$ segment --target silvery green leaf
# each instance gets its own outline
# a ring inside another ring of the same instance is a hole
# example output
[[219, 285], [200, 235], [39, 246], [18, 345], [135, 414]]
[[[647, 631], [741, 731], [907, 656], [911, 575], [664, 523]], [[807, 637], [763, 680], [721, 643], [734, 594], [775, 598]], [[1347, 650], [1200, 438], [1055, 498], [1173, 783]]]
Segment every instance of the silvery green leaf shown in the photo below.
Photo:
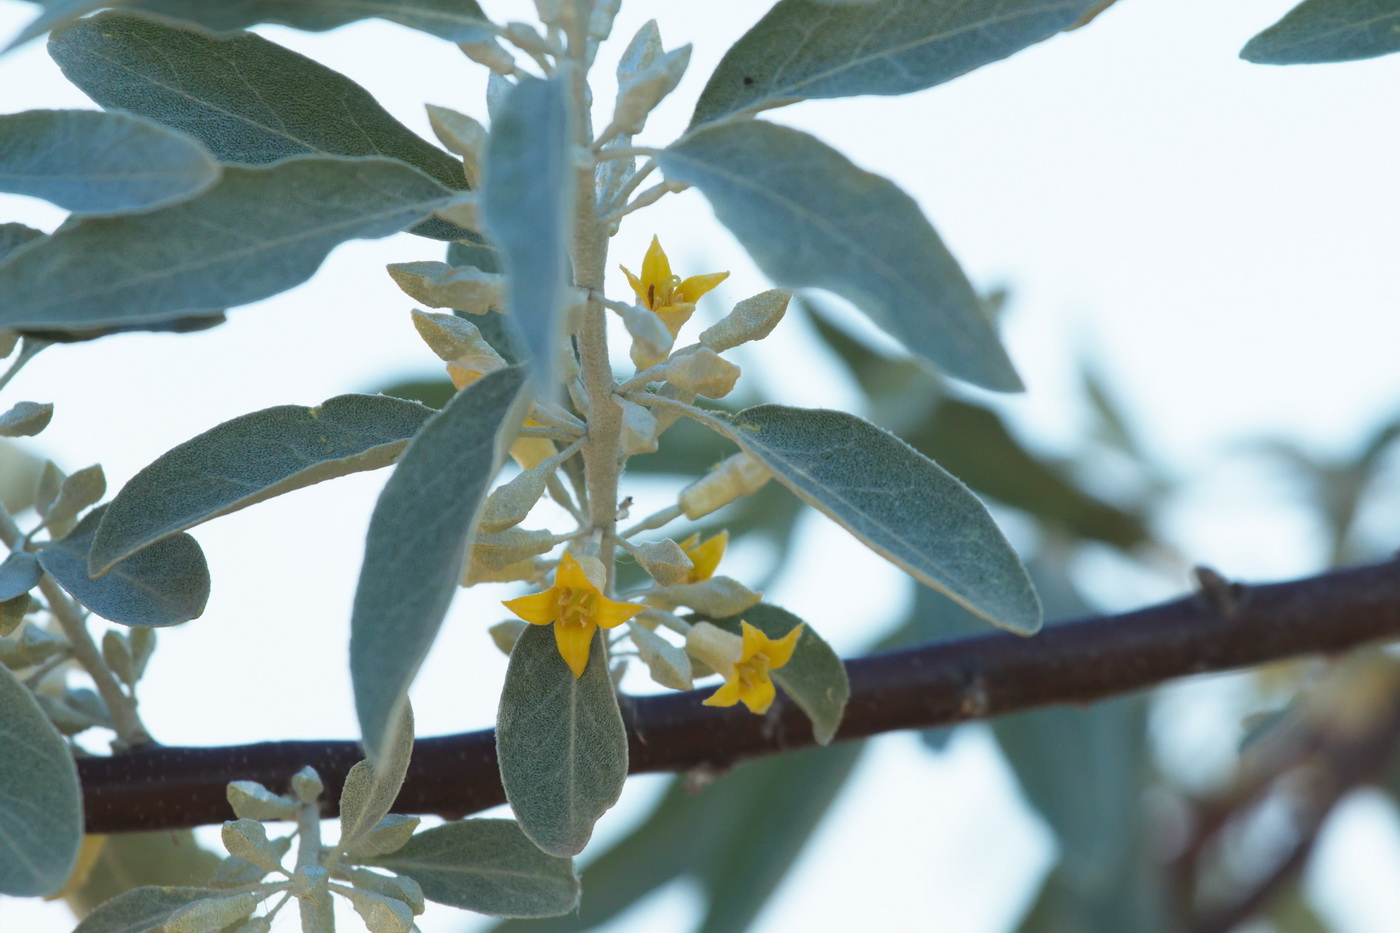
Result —
[[21, 401], [12, 406], [9, 410], [0, 415], [0, 436], [7, 437], [34, 436], [44, 430], [48, 425], [52, 417], [54, 408], [51, 403], [40, 403]]
[[403, 784], [412, 755], [415, 729], [411, 707], [406, 701], [402, 704], [395, 727], [385, 736], [386, 741], [373, 763], [363, 760], [352, 767], [345, 780], [339, 802], [341, 833], [338, 848], [343, 850], [374, 831], [389, 813]]
[[43, 238], [47, 235], [39, 230], [17, 223], [0, 223], [0, 262], [16, 250]]
[[337, 889], [337, 893], [349, 900], [355, 911], [359, 914], [369, 933], [409, 933], [414, 928], [413, 914], [409, 905], [395, 898], [355, 889]]
[[889, 180], [859, 169], [838, 152], [803, 132], [758, 121], [744, 121], [697, 129], [664, 151], [657, 159], [668, 180], [694, 185], [709, 199], [718, 219], [739, 239], [765, 273], [781, 285], [825, 288], [846, 298], [909, 349], [951, 375], [993, 390], [1017, 391], [1023, 388], [975, 291], [915, 202]]
[[7, 299], [0, 311], [0, 327], [62, 330], [167, 320], [259, 300], [306, 281], [335, 246], [350, 239], [377, 238], [396, 233], [450, 200], [452, 193], [415, 169], [389, 158], [354, 159], [306, 156], [263, 167], [227, 167], [218, 183], [196, 198], [146, 213], [74, 221], [0, 263], [0, 291]]
[[482, 208], [489, 234], [501, 251], [501, 261], [507, 274], [506, 303], [515, 328], [523, 342], [536, 391], [546, 395], [554, 393], [556, 358], [563, 337], [562, 320], [567, 298], [567, 250], [574, 170], [569, 157], [572, 135], [563, 81], [524, 78], [506, 93], [494, 118], [483, 165], [485, 187]]
[[163, 925], [188, 905], [204, 900], [223, 896], [222, 892], [212, 888], [145, 886], [130, 890], [99, 905], [89, 913], [75, 929], [73, 933], [149, 933], [163, 929]]
[[0, 600], [8, 600], [27, 592], [37, 585], [42, 575], [42, 570], [36, 557], [32, 554], [22, 551], [13, 551], [0, 565]]
[[31, 599], [27, 593], [22, 593], [16, 596], [0, 601], [0, 637], [9, 636], [25, 618], [31, 606]]
[[83, 831], [82, 803], [76, 768], [71, 751], [40, 709], [32, 694], [12, 672], [0, 665], [0, 747], [7, 750], [0, 758], [0, 829], [0, 893], [17, 896], [48, 895], [63, 887], [77, 859]]
[[[222, 0], [214, 4], [201, 0], [124, 0], [120, 5], [124, 10], [141, 11], [156, 17], [185, 23], [213, 33], [229, 33], [262, 23], [278, 24], [309, 31], [324, 31], [367, 18], [378, 17], [455, 42], [479, 41], [485, 35], [486, 17], [475, 0]], [[112, 4], [79, 0], [86, 9], [64, 15], [47, 15], [29, 26], [16, 42], [25, 41], [87, 11]]]
[[71, 110], [35, 110], [0, 116], [0, 190], [41, 198], [78, 214], [113, 214], [147, 210], [185, 199], [209, 188], [218, 178], [221, 166], [197, 140], [134, 114]]
[[376, 856], [384, 855], [398, 850], [411, 838], [421, 821], [418, 817], [412, 817], [399, 814], [388, 814], [371, 830], [346, 847], [347, 854], [352, 860], [359, 861]]
[[57, 498], [50, 506], [46, 515], [48, 527], [53, 530], [70, 528], [70, 519], [75, 518], [80, 512], [99, 501], [106, 493], [105, 475], [100, 465], [93, 465], [74, 472], [63, 480]]
[[764, 405], [745, 410], [731, 419], [706, 421], [770, 468], [778, 479], [809, 503], [842, 525], [873, 550], [992, 623], [1022, 634], [1032, 634], [1041, 626], [1041, 607], [1025, 568], [980, 501], [963, 484], [895, 436], [855, 416], [843, 412]]
[[406, 845], [390, 855], [366, 860], [370, 864], [412, 877], [421, 886], [426, 897], [432, 901], [485, 914], [504, 917], [542, 917], [563, 914], [577, 907], [580, 887], [570, 859], [548, 855], [535, 846], [512, 820], [475, 819], [448, 823], [415, 835]]
[[612, 121], [626, 134], [633, 135], [641, 132], [651, 111], [678, 85], [689, 63], [692, 46], [688, 44], [660, 56], [646, 66], [620, 81]]
[[308, 765], [292, 776], [290, 783], [293, 793], [301, 803], [311, 804], [317, 801], [324, 789], [324, 783], [314, 768]]
[[124, 683], [130, 686], [136, 684], [135, 666], [129, 643], [121, 631], [110, 629], [103, 634], [101, 646], [103, 660], [116, 676]]
[[240, 818], [255, 820], [295, 820], [298, 805], [296, 801], [284, 795], [273, 793], [257, 782], [240, 780], [229, 783], [226, 789], [226, 796], [232, 810]]
[[684, 650], [646, 627], [635, 622], [629, 623], [629, 633], [641, 659], [646, 665], [652, 679], [660, 685], [677, 690], [693, 690], [692, 672], [690, 659]]
[[17, 639], [5, 638], [0, 641], [0, 664], [16, 670], [37, 665], [69, 648], [69, 644], [65, 638], [35, 625], [31, 625], [26, 627]]
[[582, 851], [591, 836], [595, 821], [618, 800], [627, 774], [627, 739], [611, 680], [601, 628], [595, 631], [585, 672], [577, 679], [559, 653], [552, 625], [531, 625], [522, 633], [511, 654], [497, 717], [497, 752], [506, 796], [523, 832], [544, 852], [564, 858]]
[[143, 677], [148, 663], [154, 652], [157, 641], [157, 636], [154, 628], [143, 626], [132, 626], [128, 632], [128, 638], [133, 660], [133, 669], [134, 675], [138, 681]]
[[980, 0], [974, 3], [929, 2], [925, 0], [865, 0], [861, 2], [825, 2], [821, 0], [781, 0], [724, 55], [699, 98], [691, 126], [810, 98], [903, 94], [934, 86], [1032, 45], [1072, 26], [1101, 0]]
[[351, 622], [351, 673], [366, 751], [376, 761], [392, 745], [392, 728], [413, 677], [431, 645], [453, 596], [483, 501], [524, 416], [523, 372], [515, 367], [486, 375], [454, 396], [442, 410], [431, 418], [407, 447], [378, 500], [371, 521]]
[[262, 823], [256, 820], [244, 818], [223, 823], [221, 835], [224, 846], [232, 856], [246, 860], [266, 872], [273, 872], [279, 869], [282, 855], [269, 839]]
[[1400, 51], [1400, 7], [1392, 0], [1304, 0], [1276, 23], [1250, 40], [1241, 51], [1241, 58], [1254, 63], [1279, 65], [1336, 62], [1366, 59]]
[[419, 915], [425, 910], [425, 899], [420, 886], [410, 876], [384, 875], [362, 868], [342, 867], [342, 870], [355, 888], [402, 902], [408, 906], [414, 916]]
[[[772, 672], [772, 679], [799, 706], [812, 722], [814, 736], [819, 744], [825, 745], [831, 742], [841, 722], [849, 695], [849, 683], [843, 663], [831, 647], [808, 625], [799, 637], [793, 655], [788, 664]], [[747, 610], [740, 616], [717, 620], [715, 624], [736, 634], [742, 634], [741, 621], [746, 621], [774, 640], [785, 637], [804, 620], [773, 605], [761, 604]]]
[[52, 505], [56, 502], [63, 483], [67, 476], [52, 460], [45, 462], [37, 481], [34, 499], [34, 505], [37, 512], [46, 519]]
[[133, 477], [107, 507], [92, 547], [90, 570], [97, 574], [145, 547], [208, 520], [282, 494], [329, 479], [390, 465], [434, 411], [412, 402], [381, 396], [344, 394], [313, 408], [289, 405], [274, 407], [234, 418], [168, 451]]
[[[358, 84], [321, 64], [254, 34], [240, 33], [222, 40], [172, 25], [110, 11], [57, 29], [49, 42], [49, 52], [68, 78], [103, 107], [130, 111], [185, 132], [204, 143], [221, 162], [257, 166], [299, 155], [379, 156], [408, 162], [451, 190], [465, 188], [460, 161], [410, 132]], [[231, 4], [199, 4], [202, 8], [228, 8]]]
[[127, 625], [160, 626], [177, 624], [201, 615], [209, 594], [209, 574], [204, 556], [195, 539], [184, 533], [168, 537], [115, 564], [102, 577], [92, 578], [88, 576], [89, 552], [105, 507], [91, 510], [68, 536], [43, 547], [36, 553], [45, 570], [84, 606], [102, 617]]
[[266, 895], [259, 892], [246, 892], [238, 894], [220, 896], [200, 900], [174, 911], [160, 928], [163, 933], [216, 933], [250, 915]]

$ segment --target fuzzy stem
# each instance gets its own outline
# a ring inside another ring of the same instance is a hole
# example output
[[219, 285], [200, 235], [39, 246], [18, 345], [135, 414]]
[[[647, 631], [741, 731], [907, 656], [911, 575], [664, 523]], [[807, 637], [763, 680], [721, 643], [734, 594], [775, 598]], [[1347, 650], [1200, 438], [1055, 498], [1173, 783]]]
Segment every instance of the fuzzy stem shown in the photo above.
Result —
[[[118, 738], [114, 746], [127, 750], [151, 743], [153, 739], [141, 721], [134, 698], [123, 691], [117, 678], [105, 662], [97, 645], [91, 637], [81, 610], [51, 576], [45, 573], [40, 580], [39, 588], [47, 603], [50, 612], [70, 644], [72, 656], [84, 669], [92, 680], [110, 715]], [[25, 537], [11, 514], [0, 505], [0, 539], [13, 551]]]

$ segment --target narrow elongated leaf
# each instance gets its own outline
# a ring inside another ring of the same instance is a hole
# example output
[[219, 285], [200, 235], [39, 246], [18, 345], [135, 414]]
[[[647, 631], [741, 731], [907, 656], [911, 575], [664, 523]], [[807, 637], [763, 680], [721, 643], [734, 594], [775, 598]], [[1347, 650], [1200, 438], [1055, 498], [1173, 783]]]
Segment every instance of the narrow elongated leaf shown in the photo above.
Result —
[[758, 110], [810, 98], [905, 94], [933, 86], [1010, 55], [1072, 26], [1101, 0], [984, 0], [956, 3], [921, 0], [872, 0], [838, 3], [815, 0], [781, 0], [727, 52], [700, 96], [691, 125], [695, 126], [740, 112]]
[[6, 751], [0, 757], [0, 893], [19, 896], [49, 895], [63, 886], [75, 863], [82, 840], [82, 801], [73, 755], [28, 690], [9, 669], [0, 664], [0, 747]]
[[822, 287], [845, 297], [913, 352], [950, 374], [990, 389], [1013, 391], [1023, 388], [968, 280], [914, 201], [890, 181], [859, 169], [841, 154], [807, 134], [758, 120], [704, 127], [685, 136], [657, 158], [668, 180], [695, 185], [709, 199], [719, 220], [734, 233], [765, 273], [781, 285]]
[[202, 613], [209, 595], [210, 579], [204, 555], [195, 539], [184, 533], [170, 536], [112, 566], [103, 577], [90, 578], [88, 571], [90, 549], [106, 506], [91, 510], [66, 537], [41, 548], [36, 554], [44, 569], [84, 606], [104, 618], [127, 625], [166, 626], [194, 619]]
[[[223, 163], [262, 165], [299, 155], [383, 156], [410, 164], [450, 189], [467, 188], [460, 160], [420, 138], [388, 113], [365, 89], [338, 72], [254, 34], [243, 33], [221, 39], [175, 26], [110, 11], [55, 30], [48, 50], [67, 78], [103, 107], [127, 110], [180, 130], [201, 141]], [[465, 231], [435, 218], [417, 226], [413, 232], [442, 239], [459, 239]]]
[[[850, 691], [848, 678], [842, 661], [828, 643], [808, 625], [800, 636], [795, 650], [787, 665], [772, 672], [772, 679], [807, 715], [812, 722], [814, 736], [819, 744], [829, 744], [839, 727]], [[731, 618], [716, 620], [715, 624], [735, 634], [742, 634], [741, 621], [746, 621], [773, 639], [781, 639], [804, 621], [779, 607], [760, 603]]]
[[702, 930], [743, 933], [795, 862], [847, 780], [865, 747], [864, 743], [845, 743], [827, 748], [811, 749], [742, 763], [699, 790], [687, 777], [676, 778], [643, 825], [592, 861], [584, 870], [585, 895], [577, 913], [544, 921], [503, 923], [493, 933], [562, 933], [603, 928], [621, 912], [678, 876], [700, 880], [708, 903]]
[[211, 888], [146, 886], [133, 889], [96, 907], [76, 928], [73, 933], [150, 933], [164, 929], [165, 922], [187, 906], [201, 900], [226, 896], [226, 892]]
[[381, 396], [344, 394], [315, 407], [279, 406], [234, 418], [170, 450], [135, 475], [108, 505], [90, 551], [90, 572], [99, 575], [124, 558], [168, 536], [264, 500], [329, 479], [390, 465], [434, 411], [422, 405]]
[[417, 834], [395, 853], [362, 861], [413, 878], [422, 888], [425, 897], [439, 903], [492, 916], [532, 918], [560, 915], [577, 907], [580, 887], [571, 859], [548, 855], [535, 846], [513, 820], [475, 819], [454, 822]]
[[415, 729], [411, 708], [406, 702], [402, 708], [399, 721], [377, 762], [361, 761], [351, 768], [344, 783], [339, 803], [340, 807], [341, 837], [337, 846], [342, 850], [372, 832], [389, 813], [405, 780], [413, 749]]
[[627, 774], [627, 739], [609, 672], [601, 628], [595, 631], [584, 675], [576, 679], [558, 651], [552, 626], [531, 625], [522, 632], [511, 654], [497, 717], [497, 748], [504, 790], [522, 830], [541, 850], [556, 856], [572, 856], [582, 851], [591, 836], [595, 821], [618, 800]]
[[895, 436], [855, 416], [844, 412], [765, 405], [747, 409], [729, 420], [712, 419], [709, 423], [767, 465], [781, 482], [893, 563], [995, 624], [1023, 634], [1035, 633], [1041, 625], [1041, 608], [1026, 570], [980, 501], [963, 484]]
[[66, 330], [168, 320], [255, 301], [281, 292], [310, 278], [333, 247], [346, 240], [383, 237], [399, 231], [453, 198], [449, 191], [415, 169], [389, 158], [302, 157], [259, 168], [228, 167], [217, 185], [193, 199], [148, 213], [81, 220], [18, 252], [0, 266], [0, 292], [7, 297], [0, 309], [0, 327]]
[[17, 223], [2, 223], [0, 227], [0, 261], [4, 260], [16, 250], [25, 245], [29, 244], [46, 236], [42, 231]]
[[507, 302], [516, 329], [523, 340], [533, 381], [540, 393], [552, 392], [566, 293], [567, 220], [572, 199], [573, 170], [568, 157], [571, 135], [563, 83], [524, 78], [505, 95], [495, 116], [483, 164], [485, 183], [483, 217], [492, 238], [500, 248], [504, 271], [508, 273]]
[[1281, 65], [1338, 62], [1365, 59], [1400, 51], [1400, 6], [1392, 0], [1304, 0], [1275, 24], [1251, 39], [1241, 51], [1241, 58], [1254, 63]]
[[351, 626], [350, 661], [358, 714], [367, 754], [376, 761], [392, 746], [394, 725], [412, 679], [435, 638], [457, 584], [481, 505], [524, 415], [523, 372], [513, 367], [486, 375], [454, 397], [410, 442], [379, 498], [368, 531], [365, 557], [354, 602]]
[[107, 214], [141, 211], [186, 199], [210, 187], [219, 178], [220, 167], [209, 152], [195, 139], [133, 114], [90, 111], [37, 110], [0, 116], [0, 190], [42, 198], [76, 213]]
[[458, 43], [482, 41], [490, 35], [485, 29], [488, 20], [475, 0], [221, 0], [217, 4], [203, 0], [127, 0], [121, 5], [124, 10], [140, 11], [198, 26], [216, 33], [228, 33], [261, 23], [273, 23], [309, 31], [324, 31], [367, 18], [378, 17]]

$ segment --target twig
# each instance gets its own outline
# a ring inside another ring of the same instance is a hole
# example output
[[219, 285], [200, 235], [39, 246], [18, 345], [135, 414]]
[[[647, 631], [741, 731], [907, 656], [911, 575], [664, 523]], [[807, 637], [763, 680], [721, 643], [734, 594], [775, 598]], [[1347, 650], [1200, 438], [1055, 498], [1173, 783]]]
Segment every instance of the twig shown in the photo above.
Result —
[[[1248, 601], [1227, 621], [1194, 596], [1124, 614], [1054, 625], [1033, 639], [998, 633], [849, 661], [852, 694], [838, 740], [849, 740], [897, 730], [931, 727], [1053, 704], [1085, 703], [1153, 686], [1176, 677], [1233, 669], [1304, 654], [1340, 652], [1368, 642], [1400, 637], [1400, 563], [1391, 562], [1251, 589]], [[154, 748], [113, 757], [80, 760], [89, 833], [186, 827], [230, 818], [223, 787], [229, 780], [248, 779], [283, 788], [291, 774], [309, 763], [320, 773], [334, 802], [347, 769], [363, 755], [354, 741], [303, 741], [214, 748]], [[706, 690], [624, 700], [633, 773], [726, 767], [744, 759], [813, 745], [810, 726], [796, 706], [782, 697], [766, 717], [700, 706]], [[503, 802], [492, 730], [419, 740], [396, 811], [462, 817]], [[965, 702], [974, 690], [979, 703]]]

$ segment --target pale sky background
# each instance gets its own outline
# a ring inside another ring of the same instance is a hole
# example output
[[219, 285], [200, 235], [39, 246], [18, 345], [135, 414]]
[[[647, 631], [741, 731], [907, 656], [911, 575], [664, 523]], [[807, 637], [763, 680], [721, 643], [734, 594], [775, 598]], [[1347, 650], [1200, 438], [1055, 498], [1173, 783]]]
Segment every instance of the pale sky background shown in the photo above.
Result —
[[[1013, 288], [1004, 337], [1030, 391], [1002, 403], [1024, 434], [1051, 449], [1069, 449], [1086, 418], [1076, 387], [1076, 360], [1093, 353], [1150, 451], [1190, 484], [1164, 529], [1185, 557], [1247, 580], [1283, 579], [1318, 568], [1317, 531], [1281, 485], [1227, 457], [1240, 439], [1280, 434], [1320, 454], [1344, 455], [1399, 405], [1400, 187], [1393, 180], [1400, 57], [1332, 66], [1269, 68], [1239, 62], [1238, 48], [1291, 7], [1291, 0], [1122, 0], [1093, 24], [950, 83], [909, 97], [810, 102], [767, 115], [839, 147], [858, 165], [896, 179], [922, 206], [977, 285]], [[435, 368], [408, 321], [412, 304], [381, 271], [386, 262], [442, 258], [439, 244], [405, 235], [340, 246], [308, 285], [231, 313], [228, 325], [193, 336], [131, 335], [47, 351], [11, 384], [3, 401], [54, 401], [54, 423], [33, 445], [69, 471], [101, 461], [113, 490], [160, 453], [223, 420], [274, 404], [308, 404]], [[213, 572], [213, 597], [203, 619], [166, 632], [143, 691], [148, 725], [167, 744], [224, 744], [273, 738], [352, 737], [356, 731], [345, 661], [350, 601], [381, 472], [335, 480], [197, 528]], [[882, 739], [756, 928], [777, 933], [864, 926], [983, 933], [1011, 925], [1052, 857], [1053, 841], [1021, 803], [985, 732], [971, 728], [940, 758], [925, 754], [908, 735]], [[269, 28], [258, 31], [355, 78], [412, 128], [431, 139], [422, 103], [454, 107], [484, 119], [484, 72], [448, 44], [397, 26], [370, 22], [319, 35]], [[849, 654], [881, 631], [908, 600], [905, 578], [822, 519], [809, 518], [788, 574], [767, 592]], [[1328, 832], [1310, 875], [1309, 892], [1341, 933], [1394, 929], [1400, 922], [1400, 821], [1376, 794], [1348, 803]], [[505, 664], [484, 633], [500, 617], [502, 592], [461, 593], [413, 693], [422, 735], [464, 731], [489, 725]], [[665, 44], [695, 43], [690, 73], [639, 139], [662, 146], [681, 130], [714, 63], [768, 5], [710, 0], [625, 5], [594, 87], [599, 104], [611, 104], [610, 66], [646, 15], [657, 15]], [[684, 193], [624, 224], [611, 257], [634, 268], [654, 231], [660, 234], [680, 275], [728, 268], [733, 274], [700, 308], [712, 317], [767, 285], [695, 192]], [[860, 400], [794, 318], [743, 363], [773, 401], [858, 409]], [[34, 43], [0, 60], [0, 111], [91, 106]], [[1220, 762], [1239, 739], [1239, 723], [1169, 690], [1177, 758]], [[1181, 593], [1185, 575], [1151, 576], [1100, 557], [1088, 585], [1105, 609], [1127, 608]], [[614, 930], [686, 929], [696, 894], [676, 887], [653, 897]], [[65, 907], [0, 900], [0, 930], [59, 931], [72, 927]], [[633, 825], [661, 784], [653, 777], [630, 782], [622, 804], [599, 825], [597, 851]], [[0, 217], [52, 230], [62, 214], [31, 199], [0, 197]], [[425, 933], [480, 929], [466, 914], [434, 908], [421, 921]], [[35, 7], [0, 0], [0, 38], [16, 33]], [[533, 19], [529, 2], [483, 2], [495, 20]], [[1213, 702], [1231, 693], [1230, 677], [1197, 688]]]

